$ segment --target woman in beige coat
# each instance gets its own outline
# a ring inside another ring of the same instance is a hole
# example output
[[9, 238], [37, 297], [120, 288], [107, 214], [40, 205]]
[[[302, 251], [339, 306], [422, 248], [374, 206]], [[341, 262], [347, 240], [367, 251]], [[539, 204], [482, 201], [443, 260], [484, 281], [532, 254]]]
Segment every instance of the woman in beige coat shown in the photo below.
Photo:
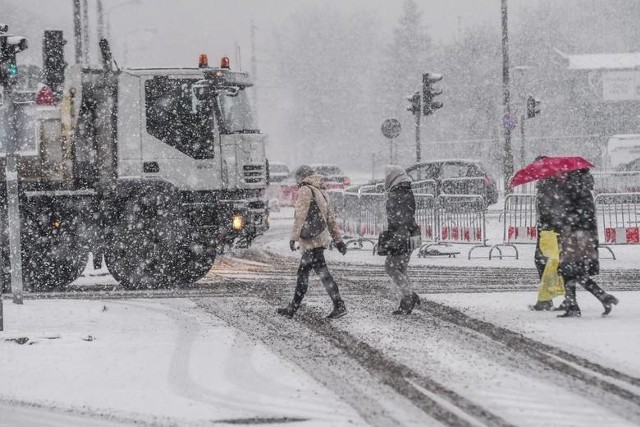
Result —
[[[297, 274], [297, 284], [292, 302], [286, 307], [278, 308], [277, 313], [291, 319], [299, 307], [307, 291], [309, 274], [312, 269], [318, 274], [333, 303], [333, 309], [327, 318], [338, 318], [344, 316], [347, 312], [337, 286], [327, 267], [324, 255], [324, 251], [333, 240], [337, 249], [344, 255], [346, 251], [346, 246], [337, 227], [333, 213], [330, 208], [325, 186], [320, 175], [314, 175], [313, 168], [303, 164], [296, 172], [296, 180], [299, 186], [298, 196], [295, 208], [294, 222], [290, 238], [290, 250], [295, 251], [297, 241], [302, 255]], [[315, 237], [308, 239], [301, 238], [301, 232], [309, 214], [310, 209], [314, 201], [327, 226]]]

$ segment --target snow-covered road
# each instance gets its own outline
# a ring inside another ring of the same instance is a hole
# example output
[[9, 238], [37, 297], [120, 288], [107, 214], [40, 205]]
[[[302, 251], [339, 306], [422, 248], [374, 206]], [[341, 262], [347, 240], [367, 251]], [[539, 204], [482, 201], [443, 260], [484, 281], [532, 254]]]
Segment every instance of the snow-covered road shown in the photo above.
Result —
[[609, 271], [610, 280], [624, 276], [627, 284], [615, 292], [621, 301], [608, 318], [601, 318], [599, 303], [583, 291], [578, 296], [584, 312], [580, 319], [557, 319], [554, 312], [530, 312], [525, 306], [535, 300], [535, 282], [527, 288], [533, 269], [520, 260], [502, 260], [504, 272], [498, 264], [462, 259], [412, 260], [414, 283], [424, 302], [409, 318], [399, 318], [389, 314], [396, 304], [390, 282], [381, 272], [380, 258], [360, 250], [343, 257], [333, 251], [327, 257], [341, 286], [350, 314], [332, 323], [323, 319], [331, 305], [321, 285], [314, 278], [305, 304], [293, 321], [275, 315], [274, 308], [291, 297], [297, 255], [287, 253], [285, 238], [290, 218], [276, 218], [270, 232], [253, 250], [220, 257], [211, 273], [192, 291], [178, 292], [179, 298], [166, 298], [171, 292], [133, 293], [122, 299], [109, 277], [89, 275], [76, 284], [77, 289], [95, 286], [104, 293], [77, 291], [71, 299], [27, 299], [22, 307], [5, 300], [5, 331], [0, 333], [0, 425], [168, 425], [255, 424], [324, 426], [359, 425], [415, 425], [630, 426], [640, 424], [640, 334], [640, 291], [622, 291], [633, 285], [635, 273], [622, 269]]

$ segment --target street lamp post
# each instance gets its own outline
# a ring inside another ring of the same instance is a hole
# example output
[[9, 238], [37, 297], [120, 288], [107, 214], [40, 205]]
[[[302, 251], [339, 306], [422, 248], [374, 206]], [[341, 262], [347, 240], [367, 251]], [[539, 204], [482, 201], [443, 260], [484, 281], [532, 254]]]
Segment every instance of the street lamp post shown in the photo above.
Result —
[[[503, 91], [504, 95], [503, 99], [505, 116], [510, 119], [511, 118], [510, 103], [509, 59], [508, 40], [508, 23], [507, 0], [501, 0], [502, 30], [502, 45], [503, 67]], [[508, 191], [508, 181], [513, 173], [514, 166], [513, 163], [513, 155], [511, 143], [511, 126], [504, 126], [504, 147], [503, 170], [505, 190]]]

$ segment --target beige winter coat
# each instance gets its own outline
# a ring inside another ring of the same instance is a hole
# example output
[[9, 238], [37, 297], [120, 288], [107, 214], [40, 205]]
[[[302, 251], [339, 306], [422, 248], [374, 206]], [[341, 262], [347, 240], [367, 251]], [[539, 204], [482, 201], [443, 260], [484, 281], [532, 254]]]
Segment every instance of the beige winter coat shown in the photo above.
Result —
[[[303, 179], [300, 186], [296, 203], [293, 227], [291, 233], [290, 240], [298, 241], [301, 251], [322, 247], [328, 247], [332, 240], [338, 243], [342, 238], [337, 226], [333, 213], [328, 202], [329, 199], [325, 191], [326, 187], [323, 182], [321, 175], [312, 175]], [[324, 217], [328, 227], [317, 236], [312, 239], [308, 240], [300, 238], [301, 229], [307, 217], [312, 199], [312, 190], [315, 194], [315, 200], [323, 217]]]

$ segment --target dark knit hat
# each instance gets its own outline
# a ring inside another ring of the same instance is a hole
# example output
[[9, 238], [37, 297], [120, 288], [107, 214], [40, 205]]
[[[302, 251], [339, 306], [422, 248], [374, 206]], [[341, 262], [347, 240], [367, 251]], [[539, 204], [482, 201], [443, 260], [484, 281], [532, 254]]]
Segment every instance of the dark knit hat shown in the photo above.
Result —
[[302, 165], [296, 170], [295, 175], [296, 179], [299, 180], [303, 179], [309, 176], [314, 174], [314, 170], [308, 165]]

